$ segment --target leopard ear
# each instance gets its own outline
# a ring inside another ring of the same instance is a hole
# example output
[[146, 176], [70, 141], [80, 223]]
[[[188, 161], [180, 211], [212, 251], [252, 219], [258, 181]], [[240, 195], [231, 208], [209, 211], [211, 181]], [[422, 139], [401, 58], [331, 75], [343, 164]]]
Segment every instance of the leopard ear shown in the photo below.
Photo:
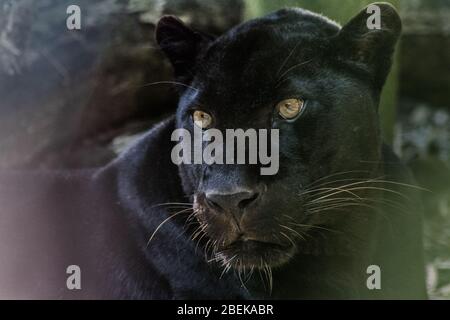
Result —
[[169, 59], [174, 68], [176, 78], [187, 78], [192, 72], [199, 54], [203, 48], [205, 48], [209, 42], [214, 39], [210, 36], [194, 30], [185, 25], [181, 20], [174, 16], [163, 16], [159, 21], [156, 27], [156, 41], [162, 50]]
[[372, 76], [375, 83], [380, 89], [383, 86], [390, 69], [392, 62], [392, 56], [398, 39], [401, 33], [401, 20], [395, 8], [391, 5], [387, 3], [373, 3], [363, 10], [346, 24], [343, 27], [334, 41], [338, 52], [338, 56], [341, 60], [350, 62], [369, 71]]

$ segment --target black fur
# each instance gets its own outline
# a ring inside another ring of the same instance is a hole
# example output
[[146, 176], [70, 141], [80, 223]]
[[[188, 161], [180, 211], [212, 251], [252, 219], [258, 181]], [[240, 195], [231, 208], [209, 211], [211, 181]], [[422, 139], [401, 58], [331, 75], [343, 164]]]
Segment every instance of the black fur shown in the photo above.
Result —
[[[12, 174], [3, 177], [0, 189], [2, 217], [0, 238], [2, 257], [8, 257], [0, 268], [0, 294], [21, 297], [178, 299], [247, 298], [425, 298], [420, 215], [408, 203], [398, 209], [399, 195], [395, 192], [409, 193], [409, 188], [384, 182], [360, 195], [377, 200], [377, 208], [356, 207], [343, 214], [338, 211], [310, 216], [306, 209], [307, 197], [298, 195], [310, 184], [329, 175], [346, 172], [345, 179], [373, 178], [412, 183], [406, 171], [380, 137], [377, 110], [381, 88], [389, 71], [391, 56], [401, 28], [399, 17], [391, 5], [379, 4], [382, 9], [382, 29], [366, 34], [364, 10], [343, 28], [325, 18], [300, 9], [284, 9], [236, 27], [217, 39], [186, 27], [174, 17], [164, 17], [157, 27], [157, 40], [173, 64], [177, 79], [190, 87], [180, 86], [180, 102], [177, 115], [156, 126], [118, 159], [101, 170], [64, 174]], [[205, 261], [204, 247], [208, 239], [219, 239], [225, 243], [234, 241], [236, 235], [228, 219], [205, 211], [191, 226], [186, 220], [190, 212], [177, 215], [165, 223], [148, 243], [150, 237], [159, 225], [175, 213], [162, 204], [192, 201], [212, 188], [226, 188], [231, 186], [244, 186], [253, 190], [264, 187], [259, 203], [246, 211], [245, 226], [252, 237], [268, 238], [270, 233], [278, 228], [274, 221], [286, 222], [286, 214], [298, 222], [322, 228], [307, 230], [309, 238], [296, 240], [288, 259], [278, 262], [276, 257], [266, 258], [273, 267], [273, 289], [255, 273], [245, 282], [232, 270], [223, 274], [220, 263]], [[253, 166], [188, 165], [175, 166], [169, 157], [174, 143], [169, 139], [175, 127], [192, 130], [191, 110], [200, 107], [214, 115], [216, 128], [280, 128], [280, 172], [274, 176], [260, 176]], [[277, 101], [296, 96], [307, 101], [305, 113], [292, 124], [279, 119], [273, 109]], [[65, 267], [71, 264], [80, 265], [82, 272], [82, 291], [70, 291], [65, 288]], [[372, 264], [380, 265], [382, 272], [382, 289], [370, 291], [366, 286], [366, 268]], [[204, 236], [198, 243], [190, 238], [199, 221], [207, 224]]]

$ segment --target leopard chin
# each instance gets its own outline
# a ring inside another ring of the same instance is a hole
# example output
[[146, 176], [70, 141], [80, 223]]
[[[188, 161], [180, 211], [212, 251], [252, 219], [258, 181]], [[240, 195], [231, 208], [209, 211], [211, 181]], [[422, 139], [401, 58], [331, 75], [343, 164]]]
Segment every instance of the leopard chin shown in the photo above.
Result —
[[238, 240], [225, 247], [217, 254], [222, 263], [228, 265], [237, 270], [248, 269], [263, 269], [268, 267], [272, 268], [279, 267], [283, 265], [293, 258], [296, 251], [296, 246], [290, 243], [286, 245], [277, 243], [266, 242], [255, 240]]

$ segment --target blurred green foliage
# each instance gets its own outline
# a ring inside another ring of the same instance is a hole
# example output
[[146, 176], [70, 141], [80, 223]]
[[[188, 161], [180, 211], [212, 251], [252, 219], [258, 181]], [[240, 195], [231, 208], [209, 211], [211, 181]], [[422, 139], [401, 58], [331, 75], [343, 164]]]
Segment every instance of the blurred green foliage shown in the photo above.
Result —
[[[284, 7], [299, 7], [320, 13], [334, 20], [342, 25], [348, 21], [367, 5], [375, 1], [369, 0], [346, 0], [342, 1], [318, 0], [246, 0], [246, 11], [245, 15], [247, 19], [257, 17]], [[385, 85], [380, 104], [380, 114], [382, 131], [386, 142], [392, 143], [396, 112], [398, 85], [398, 53], [397, 53], [391, 73]], [[399, 0], [389, 0], [388, 2], [392, 4], [397, 8], [399, 7]]]

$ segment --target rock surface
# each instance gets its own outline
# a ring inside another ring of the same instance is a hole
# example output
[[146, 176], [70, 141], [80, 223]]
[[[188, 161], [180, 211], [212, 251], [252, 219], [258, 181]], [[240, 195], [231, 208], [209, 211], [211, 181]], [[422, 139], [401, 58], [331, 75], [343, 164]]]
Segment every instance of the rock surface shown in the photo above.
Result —
[[214, 33], [220, 33], [240, 22], [242, 7], [240, 0], [224, 1], [175, 0], [120, 0], [76, 1], [81, 10], [81, 30], [68, 30], [66, 26], [67, 8], [73, 2], [66, 0], [6, 0], [0, 6], [0, 87], [0, 168], [42, 167], [47, 168], [74, 168], [102, 165], [116, 155], [107, 147], [113, 138], [123, 133], [133, 133], [147, 128], [149, 124], [175, 109], [175, 96], [170, 85], [159, 83], [171, 79], [171, 68], [156, 46], [153, 35], [155, 23], [162, 14], [180, 14], [186, 22]]

